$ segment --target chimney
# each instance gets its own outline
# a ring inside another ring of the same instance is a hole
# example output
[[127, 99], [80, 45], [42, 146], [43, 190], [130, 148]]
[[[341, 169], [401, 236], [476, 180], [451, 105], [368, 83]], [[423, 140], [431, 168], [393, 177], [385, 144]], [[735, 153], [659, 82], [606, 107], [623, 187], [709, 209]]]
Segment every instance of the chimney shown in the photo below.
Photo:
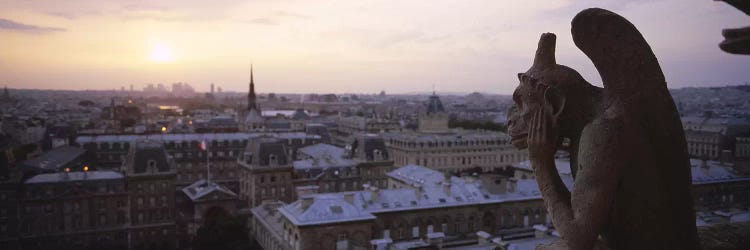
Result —
[[384, 238], [382, 239], [375, 239], [370, 241], [373, 250], [380, 250], [389, 249], [393, 242], [393, 240], [389, 238]]
[[443, 243], [445, 236], [445, 234], [441, 232], [432, 232], [434, 233], [430, 233], [426, 234], [427, 243], [434, 248], [429, 248], [439, 250], [443, 249]]
[[719, 155], [720, 162], [722, 165], [732, 163], [732, 158], [733, 152], [730, 150], [721, 150], [720, 157]]
[[481, 245], [487, 244], [490, 243], [490, 239], [491, 235], [488, 233], [484, 231], [478, 231], [476, 234], [478, 238], [478, 244]]
[[374, 186], [370, 186], [371, 200], [371, 201], [375, 201], [379, 200], [379, 191], [378, 187]]
[[516, 192], [517, 186], [517, 179], [515, 178], [509, 178], [507, 184], [507, 192], [509, 193]]
[[509, 243], [505, 241], [502, 240], [502, 237], [496, 237], [491, 240], [495, 245], [499, 247], [495, 249], [504, 250], [508, 250], [509, 248]]
[[302, 200], [302, 208], [303, 210], [307, 210], [312, 204], [314, 201], [314, 197], [310, 196], [306, 197], [303, 197]]
[[351, 192], [349, 193], [345, 193], [344, 196], [344, 200], [348, 203], [352, 205], [354, 205], [355, 193], [351, 193]]
[[545, 226], [540, 224], [537, 224], [533, 226], [533, 228], [535, 231], [535, 238], [539, 239], [540, 238], [544, 238], [549, 230], [549, 228]]
[[474, 183], [475, 179], [474, 177], [470, 176], [463, 176], [464, 179], [467, 184], [471, 184]]
[[418, 200], [422, 195], [424, 190], [423, 191], [423, 187], [421, 183], [416, 183], [412, 186], [415, 188], [415, 194]]
[[705, 176], [709, 176], [710, 165], [709, 167], [708, 162], [706, 159], [703, 159], [700, 167], [702, 171]]
[[449, 182], [443, 182], [442, 185], [444, 193], [445, 191], [446, 196], [450, 197], [452, 195], [451, 192], [451, 183]]

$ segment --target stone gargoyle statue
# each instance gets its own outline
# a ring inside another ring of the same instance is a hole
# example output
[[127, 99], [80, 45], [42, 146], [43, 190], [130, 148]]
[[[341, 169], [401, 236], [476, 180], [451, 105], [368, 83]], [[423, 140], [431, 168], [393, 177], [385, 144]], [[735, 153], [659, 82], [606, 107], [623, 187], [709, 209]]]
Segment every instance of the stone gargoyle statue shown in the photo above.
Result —
[[[694, 212], [690, 193], [691, 175], [686, 141], [678, 112], [667, 88], [666, 81], [659, 64], [649, 45], [633, 24], [615, 13], [603, 9], [591, 8], [581, 12], [572, 20], [572, 35], [575, 45], [590, 58], [601, 76], [604, 88], [594, 87], [573, 69], [556, 63], [555, 54], [556, 35], [549, 33], [542, 34], [532, 66], [527, 72], [517, 74], [520, 82], [513, 95], [514, 104], [508, 115], [508, 130], [516, 148], [528, 148], [532, 166], [547, 209], [561, 238], [550, 245], [539, 245], [539, 249], [699, 249]], [[575, 181], [571, 192], [565, 187], [557, 171], [554, 158], [564, 139], [569, 139], [567, 149], [571, 158], [571, 170]]]

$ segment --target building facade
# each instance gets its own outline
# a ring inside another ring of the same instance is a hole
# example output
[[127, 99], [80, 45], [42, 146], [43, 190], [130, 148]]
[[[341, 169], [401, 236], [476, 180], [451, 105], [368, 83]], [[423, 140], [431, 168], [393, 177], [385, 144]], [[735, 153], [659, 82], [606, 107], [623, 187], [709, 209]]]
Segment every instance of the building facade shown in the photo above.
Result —
[[177, 226], [175, 220], [175, 180], [177, 171], [173, 160], [167, 153], [162, 142], [145, 140], [136, 142], [131, 148], [123, 165], [123, 170], [126, 174], [126, 184], [128, 188], [131, 220], [129, 222], [129, 249], [177, 249]]
[[705, 158], [711, 160], [719, 159], [722, 155], [723, 150], [735, 151], [735, 139], [739, 136], [747, 136], [750, 131], [750, 121], [745, 119], [735, 118], [697, 117], [695, 117], [683, 117], [682, 121], [689, 153], [691, 157], [698, 158]]
[[265, 200], [273, 200], [290, 201], [295, 197], [292, 182], [293, 167], [291, 161], [292, 149], [280, 140], [269, 137], [261, 137], [253, 140], [249, 143], [243, 155], [239, 158], [238, 163], [241, 167], [240, 180], [240, 199], [247, 203], [247, 207], [255, 207]]
[[[107, 169], [118, 169], [126, 157], [131, 146], [138, 140], [147, 140], [161, 142], [168, 154], [174, 159], [176, 170], [176, 181], [177, 187], [184, 187], [202, 179], [206, 179], [208, 162], [211, 166], [211, 177], [213, 181], [229, 188], [235, 192], [239, 192], [239, 178], [240, 170], [237, 160], [242, 154], [247, 146], [249, 140], [262, 136], [269, 136], [281, 139], [293, 149], [306, 145], [319, 142], [320, 136], [301, 133], [241, 133], [207, 133], [148, 135], [117, 135], [79, 136], [76, 141], [95, 161], [98, 166]], [[201, 148], [202, 141], [207, 145], [205, 150]]]
[[[253, 217], [251, 233], [265, 249], [371, 249], [381, 243], [388, 244], [427, 237], [440, 238], [447, 245], [468, 240], [476, 240], [476, 232], [480, 230], [506, 235], [533, 232], [532, 225], [548, 223], [547, 216], [538, 189], [526, 183], [506, 189], [512, 183], [502, 177], [488, 178], [489, 183], [477, 178], [446, 177], [443, 173], [419, 166], [408, 166], [388, 172], [389, 181], [400, 186], [394, 189], [382, 189], [375, 187], [367, 187], [362, 191], [307, 195], [290, 204], [279, 202], [268, 202], [252, 209]], [[495, 188], [500, 186], [507, 187], [503, 190]]]
[[510, 138], [506, 134], [498, 132], [474, 131], [465, 131], [461, 130], [448, 134], [426, 134], [405, 132], [401, 133], [391, 133], [384, 135], [391, 156], [396, 166], [403, 166], [411, 164], [420, 165], [441, 171], [454, 172], [478, 167], [485, 171], [489, 171], [495, 168], [499, 168], [517, 163], [529, 159], [526, 150], [518, 151], [510, 142]]
[[399, 123], [391, 120], [380, 118], [369, 118], [358, 116], [350, 116], [346, 117], [340, 117], [337, 121], [337, 127], [332, 134], [332, 143], [336, 145], [343, 146], [351, 142], [357, 135], [364, 134], [376, 134], [388, 132], [400, 131], [401, 128]]
[[128, 235], [130, 211], [125, 177], [121, 173], [110, 171], [82, 171], [80, 172], [65, 172], [42, 174], [37, 175], [24, 182], [24, 192], [19, 201], [21, 223], [20, 232], [21, 249], [94, 249], [129, 249]]

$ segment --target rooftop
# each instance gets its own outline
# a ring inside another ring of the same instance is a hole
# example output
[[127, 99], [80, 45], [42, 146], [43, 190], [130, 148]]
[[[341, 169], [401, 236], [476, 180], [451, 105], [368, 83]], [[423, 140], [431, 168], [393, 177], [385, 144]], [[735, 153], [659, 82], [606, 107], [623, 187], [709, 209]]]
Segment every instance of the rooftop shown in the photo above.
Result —
[[31, 159], [24, 162], [24, 166], [25, 165], [45, 170], [56, 171], [85, 153], [84, 149], [78, 147], [68, 146], [63, 146], [51, 150], [46, 152], [40, 156], [36, 158]]
[[54, 173], [40, 174], [32, 177], [24, 182], [27, 184], [55, 183], [79, 181], [90, 181], [111, 180], [122, 179], [125, 177], [123, 175], [117, 172], [111, 171], [90, 171], [86, 172], [78, 172], [62, 173], [64, 172]]
[[204, 140], [208, 141], [219, 140], [246, 140], [266, 135], [284, 139], [321, 138], [317, 135], [311, 135], [301, 132], [279, 133], [248, 133], [238, 132], [236, 133], [202, 133], [180, 134], [167, 134], [121, 135], [88, 135], [78, 136], [76, 140], [77, 143], [82, 144], [92, 142], [96, 143], [105, 142], [133, 142], [137, 140], [170, 141], [200, 141]]
[[441, 141], [450, 142], [473, 141], [501, 140], [501, 143], [507, 143], [511, 140], [507, 134], [500, 132], [454, 129], [450, 133], [440, 134], [433, 134], [421, 133], [410, 131], [387, 133], [383, 134], [385, 138], [402, 140], [416, 142], [437, 142]]
[[295, 169], [325, 168], [334, 167], [347, 167], [356, 165], [357, 162], [351, 159], [345, 158], [346, 152], [343, 148], [327, 144], [320, 143], [298, 149], [298, 154], [302, 154], [310, 157], [310, 159], [298, 160], [293, 163]]
[[456, 177], [451, 177], [449, 185], [442, 173], [425, 167], [412, 165], [403, 167], [388, 173], [392, 177], [410, 181], [415, 186], [410, 188], [390, 189], [379, 190], [375, 188], [365, 191], [319, 194], [304, 196], [299, 200], [279, 208], [279, 211], [293, 223], [297, 225], [311, 225], [372, 219], [376, 213], [420, 209], [500, 203], [524, 200], [532, 200], [541, 199], [537, 185], [525, 185], [512, 192], [508, 192], [501, 194], [492, 194], [478, 181]]
[[200, 199], [211, 193], [215, 192], [219, 192], [228, 195], [232, 197], [236, 197], [238, 195], [233, 192], [227, 188], [219, 184], [213, 182], [209, 182], [203, 179], [201, 179], [188, 186], [183, 188], [182, 190], [191, 200], [195, 201]]
[[690, 159], [692, 181], [693, 185], [700, 184], [705, 184], [740, 181], [750, 181], [750, 176], [741, 175], [734, 170], [730, 165], [722, 165], [721, 163], [714, 161], [708, 161], [704, 162], [698, 159]]

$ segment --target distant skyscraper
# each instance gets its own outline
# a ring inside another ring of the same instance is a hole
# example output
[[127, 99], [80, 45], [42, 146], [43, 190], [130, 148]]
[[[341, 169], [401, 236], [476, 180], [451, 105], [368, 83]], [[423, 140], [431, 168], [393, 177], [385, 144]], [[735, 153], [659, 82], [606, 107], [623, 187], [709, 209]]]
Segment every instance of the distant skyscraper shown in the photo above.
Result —
[[251, 63], [251, 69], [248, 98], [248, 108], [247, 106], [248, 111], [253, 109], [258, 110], [258, 107], [256, 101], [256, 95], [254, 86], [253, 67]]
[[211, 95], [215, 94], [214, 93], [214, 83], [211, 83], [211, 87], [210, 85], [211, 89]]

